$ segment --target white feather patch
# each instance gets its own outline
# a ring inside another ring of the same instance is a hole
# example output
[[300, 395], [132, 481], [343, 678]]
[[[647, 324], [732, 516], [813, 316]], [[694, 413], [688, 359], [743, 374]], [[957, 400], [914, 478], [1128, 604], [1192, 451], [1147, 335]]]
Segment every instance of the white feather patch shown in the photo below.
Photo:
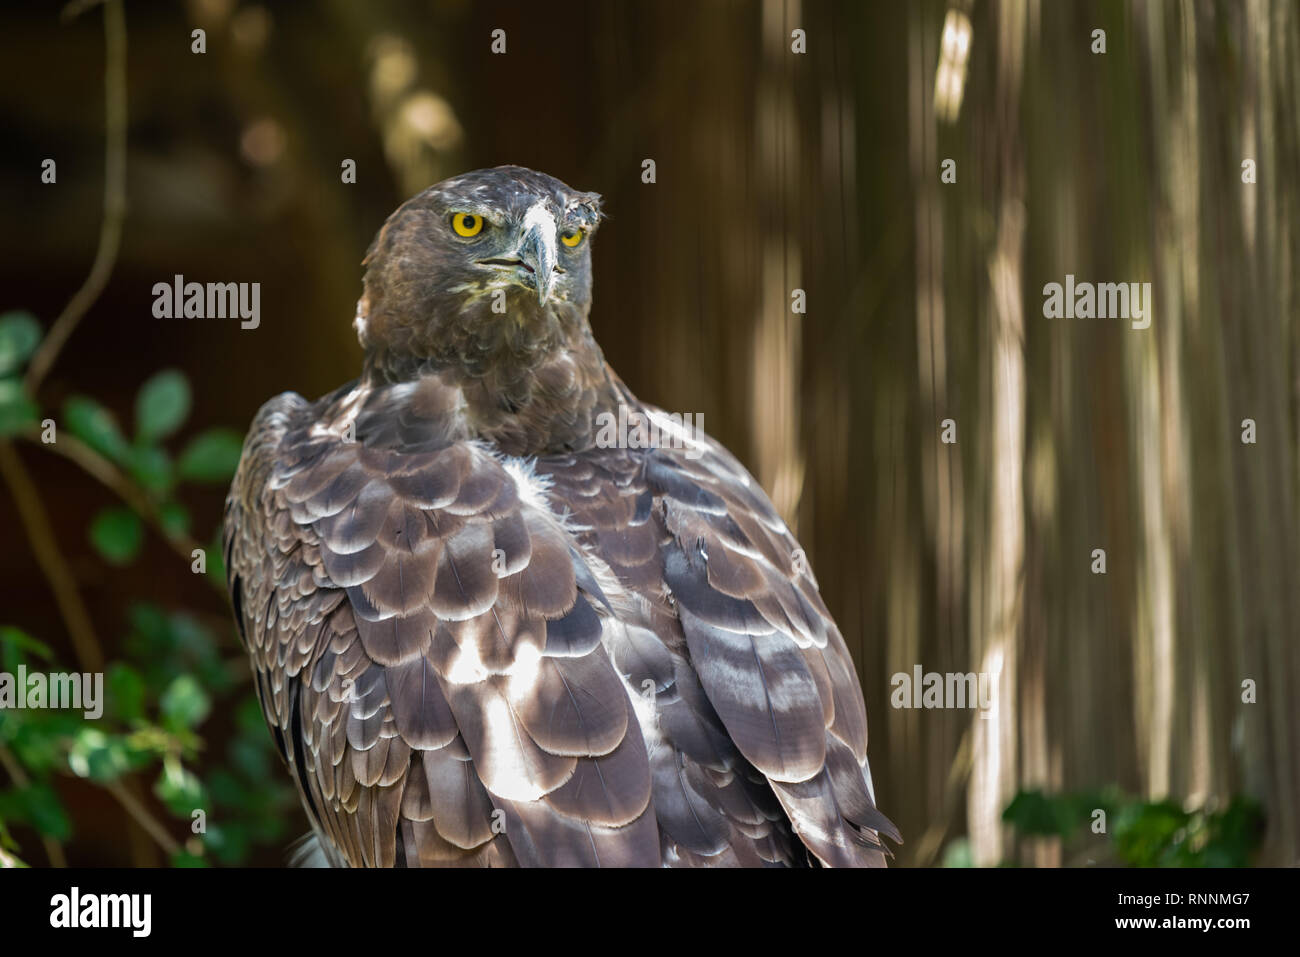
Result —
[[535, 227], [541, 227], [542, 235], [548, 238], [553, 236], [557, 231], [557, 223], [555, 217], [549, 210], [545, 202], [539, 202], [530, 207], [523, 220], [522, 229], [524, 233]]

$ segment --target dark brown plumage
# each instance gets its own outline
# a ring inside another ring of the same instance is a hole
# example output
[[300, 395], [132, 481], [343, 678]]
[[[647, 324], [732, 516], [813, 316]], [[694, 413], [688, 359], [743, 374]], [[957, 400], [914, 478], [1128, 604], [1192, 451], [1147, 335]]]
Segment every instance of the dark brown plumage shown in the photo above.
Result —
[[[884, 864], [878, 833], [898, 835], [873, 804], [866, 764], [866, 713], [852, 661], [810, 574], [796, 561], [797, 544], [757, 484], [726, 450], [700, 433], [646, 449], [653, 436], [633, 414], [663, 415], [635, 398], [606, 364], [590, 332], [590, 239], [600, 219], [599, 198], [522, 167], [501, 167], [451, 179], [413, 198], [390, 217], [371, 250], [356, 324], [368, 357], [362, 379], [312, 403], [288, 392], [266, 403], [253, 423], [227, 504], [225, 542], [230, 591], [268, 723], [299, 788], [325, 858], [334, 865], [708, 866], [822, 863], [837, 866]], [[622, 408], [640, 432], [625, 448], [597, 442], [599, 425]]]

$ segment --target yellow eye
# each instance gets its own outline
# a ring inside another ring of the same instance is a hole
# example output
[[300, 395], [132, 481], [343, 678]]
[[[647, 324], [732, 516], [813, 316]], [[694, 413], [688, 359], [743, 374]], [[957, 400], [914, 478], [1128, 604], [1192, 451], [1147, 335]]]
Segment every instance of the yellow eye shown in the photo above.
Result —
[[473, 214], [463, 212], [454, 214], [452, 218], [453, 228], [457, 235], [467, 238], [472, 237], [480, 233], [484, 224], [483, 217]]
[[584, 232], [580, 230], [571, 230], [561, 234], [561, 240], [565, 246], [572, 248], [578, 246], [582, 241], [584, 236]]

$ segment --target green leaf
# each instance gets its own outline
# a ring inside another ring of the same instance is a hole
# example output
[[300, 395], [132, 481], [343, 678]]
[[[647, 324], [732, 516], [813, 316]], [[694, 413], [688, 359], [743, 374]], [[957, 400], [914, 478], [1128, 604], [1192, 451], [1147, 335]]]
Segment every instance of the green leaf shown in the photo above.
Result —
[[26, 868], [30, 866], [17, 856], [20, 849], [18, 844], [12, 837], [6, 827], [2, 814], [0, 814], [0, 868]]
[[1037, 836], [1067, 836], [1084, 824], [1086, 819], [1078, 818], [1070, 800], [1066, 797], [1045, 794], [1035, 789], [1018, 792], [1003, 813], [1002, 819], [1012, 824], [1023, 834]]
[[170, 502], [160, 506], [159, 516], [164, 529], [169, 535], [176, 536], [187, 535], [190, 527], [190, 516], [188, 511], [182, 504]]
[[65, 763], [66, 740], [77, 733], [86, 724], [81, 712], [46, 710], [16, 710], [0, 709], [0, 736], [9, 746], [22, 765], [36, 778], [49, 772], [62, 769]]
[[19, 370], [36, 349], [42, 337], [42, 329], [33, 315], [23, 311], [13, 311], [0, 315], [0, 376]]
[[223, 864], [239, 864], [248, 853], [249, 847], [247, 828], [238, 822], [231, 822], [220, 826], [209, 824], [207, 833], [204, 837], [204, 843]]
[[0, 815], [8, 820], [26, 823], [42, 834], [64, 842], [72, 835], [71, 823], [56, 791], [47, 783], [36, 781], [25, 787], [0, 795]]
[[170, 435], [183, 424], [189, 414], [191, 406], [191, 390], [187, 379], [184, 374], [176, 370], [163, 370], [145, 382], [138, 393], [135, 408], [136, 438], [138, 443], [149, 444]]
[[56, 793], [51, 786], [35, 781], [27, 791], [29, 802], [29, 818], [34, 827], [41, 833], [60, 841], [66, 841], [72, 834], [71, 822]]
[[5, 650], [14, 649], [22, 651], [27, 651], [47, 661], [53, 661], [54, 657], [53, 652], [49, 646], [33, 638], [17, 627], [11, 626], [0, 626], [0, 644], [7, 646]]
[[37, 406], [25, 393], [21, 380], [16, 378], [0, 379], [0, 437], [16, 434], [23, 431], [37, 420], [38, 416]]
[[194, 810], [202, 808], [206, 801], [202, 784], [196, 776], [177, 761], [169, 760], [164, 763], [164, 769], [155, 785], [154, 792], [173, 814], [179, 817], [189, 818]]
[[162, 696], [160, 703], [165, 725], [174, 728], [193, 728], [200, 724], [210, 711], [211, 703], [207, 695], [192, 675], [181, 675], [172, 681]]
[[169, 491], [173, 482], [172, 465], [170, 459], [164, 450], [155, 446], [146, 446], [133, 448], [129, 454], [129, 472], [143, 486], [150, 491], [161, 495]]
[[242, 438], [231, 429], [217, 428], [200, 434], [189, 443], [181, 454], [178, 465], [178, 473], [181, 478], [202, 482], [223, 483], [232, 479], [238, 465], [242, 449]]
[[126, 565], [138, 555], [143, 542], [143, 524], [135, 513], [124, 507], [112, 507], [101, 511], [91, 524], [90, 539], [103, 558], [111, 564]]
[[1171, 800], [1149, 803], [1136, 803], [1123, 808], [1111, 819], [1113, 840], [1121, 856], [1128, 864], [1141, 867], [1161, 866], [1161, 858], [1180, 841], [1180, 835], [1191, 822], [1191, 815]]
[[64, 404], [64, 417], [68, 430], [100, 454], [120, 463], [128, 459], [130, 447], [112, 414], [95, 400], [84, 396], [72, 396]]
[[83, 726], [76, 735], [68, 755], [68, 768], [78, 776], [104, 783], [114, 780], [130, 770], [130, 755], [125, 740], [118, 736], [111, 736], [94, 728]]
[[143, 678], [136, 669], [126, 664], [118, 663], [111, 666], [106, 675], [106, 683], [113, 714], [124, 721], [134, 721], [144, 717], [144, 705], [145, 687]]
[[184, 850], [179, 850], [172, 855], [171, 862], [171, 867], [182, 868], [205, 868], [210, 866], [202, 856], [196, 855]]
[[221, 529], [219, 526], [215, 531], [211, 544], [206, 552], [207, 558], [207, 574], [214, 583], [224, 588], [226, 584], [226, 573], [224, 561], [224, 553]]

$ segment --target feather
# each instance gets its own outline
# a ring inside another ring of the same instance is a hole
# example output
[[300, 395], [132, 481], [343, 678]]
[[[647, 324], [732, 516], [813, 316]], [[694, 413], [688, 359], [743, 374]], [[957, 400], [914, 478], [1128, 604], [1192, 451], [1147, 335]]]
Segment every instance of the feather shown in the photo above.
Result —
[[683, 765], [685, 757], [681, 752], [667, 748], [659, 748], [653, 760], [655, 810], [660, 828], [678, 847], [706, 856], [716, 856], [728, 846], [731, 832], [723, 815], [716, 805], [708, 802], [687, 779]]
[[526, 568], [502, 581], [501, 587], [509, 602], [525, 616], [551, 618], [559, 617], [570, 610], [575, 602], [577, 579], [567, 544], [555, 529], [539, 520], [532, 520], [528, 522], [533, 551]]
[[395, 493], [403, 498], [409, 505], [422, 509], [443, 509], [457, 498], [462, 479], [468, 474], [470, 467], [470, 453], [464, 445], [454, 445], [437, 455], [433, 462], [418, 471], [402, 473], [389, 476], [388, 481]]
[[422, 750], [437, 750], [449, 744], [458, 734], [456, 722], [444, 697], [436, 675], [427, 659], [421, 655], [386, 669], [386, 679], [392, 701], [392, 712], [398, 730], [402, 737], [411, 747]]
[[664, 579], [679, 604], [690, 611], [695, 617], [713, 627], [740, 634], [767, 634], [774, 631], [750, 601], [729, 596], [715, 590], [709, 586], [700, 567], [689, 561], [680, 547], [673, 547], [667, 551], [665, 558]]
[[645, 475], [647, 484], [655, 490], [696, 511], [719, 515], [727, 513], [725, 503], [716, 495], [701, 486], [682, 473], [670, 459], [658, 452], [652, 452], [646, 456]]
[[443, 839], [455, 846], [464, 849], [476, 847], [493, 838], [494, 808], [491, 799], [475, 772], [475, 765], [467, 758], [458, 758], [448, 749], [421, 753], [421, 758], [426, 786], [434, 812], [434, 826]]
[[504, 799], [529, 801], [538, 799], [563, 784], [574, 771], [575, 757], [549, 753], [540, 747], [525, 730], [512, 709], [502, 686], [507, 679], [495, 677], [471, 684], [457, 685], [440, 676], [443, 692], [459, 727], [480, 778], [489, 792]]
[[614, 828], [589, 823], [561, 814], [544, 801], [526, 802], [514, 801], [503, 804], [506, 815], [506, 836], [519, 860], [525, 866], [574, 867], [656, 867], [660, 860], [658, 830], [655, 817], [646, 810], [630, 824]]
[[499, 588], [498, 579], [492, 567], [493, 529], [486, 523], [466, 527], [448, 539], [439, 557], [433, 588], [429, 598], [429, 606], [434, 613], [447, 620], [460, 621], [480, 615], [495, 603]]
[[319, 519], [314, 525], [316, 532], [335, 554], [350, 554], [368, 547], [375, 542], [387, 518], [392, 500], [392, 490], [384, 479], [376, 477], [369, 480], [350, 501], [336, 513]]
[[545, 641], [544, 635], [545, 623], [524, 618], [515, 609], [504, 602], [499, 602], [490, 611], [475, 618], [444, 623], [443, 628], [465, 660], [472, 663], [478, 668], [494, 674], [508, 673], [513, 669], [520, 654], [535, 656], [540, 654]]
[[574, 604], [567, 614], [546, 622], [546, 634], [545, 651], [548, 656], [577, 657], [588, 655], [599, 645], [603, 629], [600, 618], [582, 595], [578, 594]]
[[522, 681], [513, 676], [509, 684], [511, 706], [520, 723], [538, 745], [551, 754], [583, 756], [608, 754], [623, 740], [628, 724], [628, 700], [623, 686], [602, 650], [577, 658], [544, 656], [540, 660], [531, 681]]
[[618, 746], [607, 754], [578, 759], [574, 772], [568, 781], [545, 798], [546, 802], [562, 814], [604, 826], [618, 827], [630, 824], [646, 810], [651, 796], [651, 773], [644, 743], [639, 728], [629, 727]]
[[499, 556], [500, 562], [493, 570], [499, 578], [516, 574], [527, 566], [532, 554], [531, 543], [527, 526], [518, 511], [512, 512], [493, 521], [492, 527], [494, 551], [494, 563]]
[[674, 678], [674, 664], [672, 656], [663, 643], [650, 629], [632, 625], [625, 625], [615, 630], [616, 636], [611, 643], [613, 662], [634, 689], [643, 689], [646, 682], [652, 682], [656, 693], [664, 692], [672, 685]]
[[335, 552], [325, 543], [321, 544], [321, 556], [323, 568], [335, 586], [345, 588], [361, 585], [375, 576], [383, 566], [386, 556], [386, 549], [379, 542], [359, 551], [350, 553]]
[[397, 665], [428, 652], [437, 622], [437, 617], [426, 609], [420, 608], [407, 615], [396, 614], [373, 621], [366, 617], [358, 617], [356, 624], [362, 646], [371, 660], [382, 665]]
[[702, 686], [738, 749], [752, 764], [775, 781], [800, 782], [819, 772], [825, 763], [825, 726], [817, 687], [793, 641], [783, 635], [738, 634], [708, 625], [683, 609], [682, 622]]
[[896, 842], [901, 842], [901, 837], [893, 823], [877, 810], [868, 790], [863, 767], [858, 764], [847, 746], [828, 734], [826, 770], [841, 816], [847, 821], [860, 827], [874, 830], [885, 834]]
[[436, 578], [443, 555], [443, 547], [437, 539], [430, 539], [413, 550], [386, 548], [383, 563], [370, 578], [359, 586], [369, 604], [382, 615], [404, 616], [424, 607], [434, 591]]

